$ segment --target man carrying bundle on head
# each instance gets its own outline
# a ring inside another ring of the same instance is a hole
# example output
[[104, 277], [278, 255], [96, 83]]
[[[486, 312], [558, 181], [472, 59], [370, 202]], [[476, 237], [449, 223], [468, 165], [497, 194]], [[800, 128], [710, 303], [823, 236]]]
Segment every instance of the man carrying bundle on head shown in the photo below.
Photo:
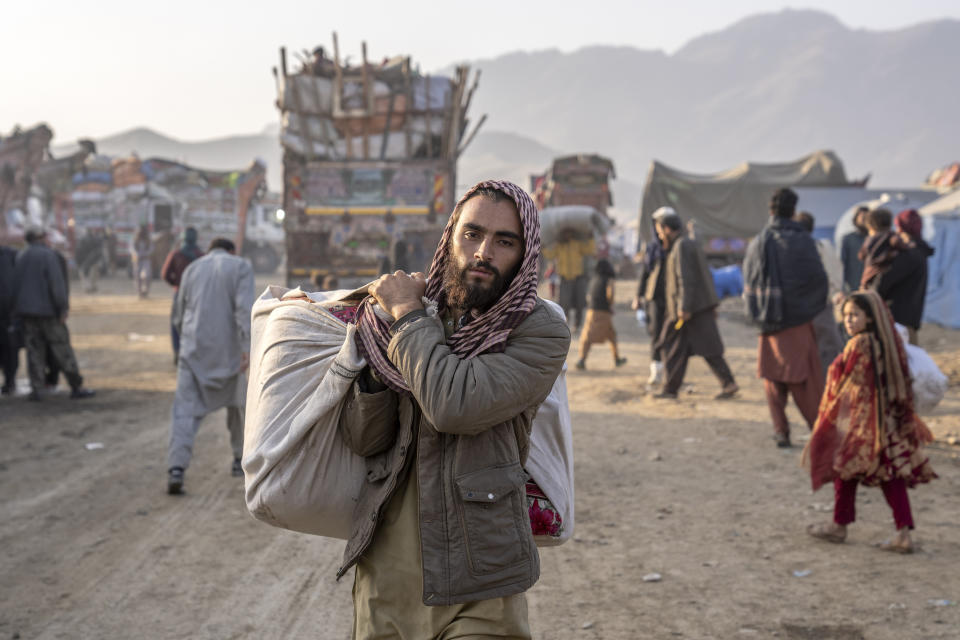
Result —
[[[358, 345], [368, 364], [346, 398], [338, 429], [347, 446], [368, 459], [369, 472], [358, 502], [340, 576], [354, 566], [355, 639], [394, 636], [408, 638], [461, 637], [531, 638], [524, 592], [539, 578], [539, 560], [531, 530], [524, 489], [532, 419], [562, 370], [571, 337], [564, 319], [536, 297], [540, 226], [534, 202], [518, 187], [510, 182], [490, 181], [477, 184], [457, 203], [434, 257], [428, 277], [399, 271], [376, 280], [358, 311]], [[375, 313], [375, 305], [391, 317], [390, 321]]]

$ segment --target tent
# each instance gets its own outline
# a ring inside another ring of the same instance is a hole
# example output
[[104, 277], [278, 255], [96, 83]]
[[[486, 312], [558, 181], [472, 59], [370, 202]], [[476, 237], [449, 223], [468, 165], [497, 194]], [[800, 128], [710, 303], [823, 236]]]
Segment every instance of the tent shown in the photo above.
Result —
[[771, 164], [744, 163], [733, 169], [715, 174], [693, 174], [676, 169], [656, 161], [652, 163], [644, 189], [640, 218], [640, 229], [646, 238], [652, 232], [651, 215], [660, 206], [671, 206], [686, 220], [695, 220], [698, 234], [707, 239], [707, 247], [722, 251], [723, 239], [732, 239], [737, 247], [730, 246], [731, 251], [742, 250], [742, 244], [761, 230], [769, 216], [769, 201], [775, 189], [786, 186], [861, 186], [848, 181], [842, 162], [832, 151], [818, 151], [792, 162]]
[[[796, 210], [810, 212], [815, 218], [814, 237], [834, 240], [853, 230], [853, 213], [858, 205], [871, 203], [867, 206], [884, 206], [895, 212], [908, 208], [918, 208], [940, 197], [939, 193], [933, 189], [899, 188], [861, 188], [845, 186], [847, 187], [799, 187], [795, 189], [799, 199]], [[834, 241], [835, 246], [839, 246], [839, 241]]]
[[924, 321], [934, 323], [954, 329], [960, 329], [960, 189], [956, 189], [942, 197], [922, 207], [918, 210], [923, 219], [924, 225], [923, 234], [926, 241], [935, 249], [935, 254], [928, 259], [928, 283], [924, 311]]

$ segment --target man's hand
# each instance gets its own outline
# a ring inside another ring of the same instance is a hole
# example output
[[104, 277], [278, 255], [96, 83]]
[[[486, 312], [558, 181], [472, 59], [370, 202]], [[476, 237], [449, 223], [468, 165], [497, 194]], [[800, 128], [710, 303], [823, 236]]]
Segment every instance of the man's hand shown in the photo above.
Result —
[[642, 298], [638, 297], [635, 297], [632, 302], [631, 305], [631, 309], [635, 311], [641, 309], [643, 302]]
[[426, 288], [426, 280], [423, 273], [417, 272], [409, 275], [402, 271], [397, 271], [393, 274], [387, 274], [382, 276], [369, 287], [368, 291], [383, 309], [396, 320], [415, 309], [423, 309], [422, 299]]
[[684, 322], [689, 321], [692, 316], [689, 312], [685, 311], [681, 311], [679, 315], [680, 315], [680, 320], [681, 318]]
[[244, 351], [241, 355], [241, 363], [240, 372], [246, 372], [249, 366], [249, 353]]

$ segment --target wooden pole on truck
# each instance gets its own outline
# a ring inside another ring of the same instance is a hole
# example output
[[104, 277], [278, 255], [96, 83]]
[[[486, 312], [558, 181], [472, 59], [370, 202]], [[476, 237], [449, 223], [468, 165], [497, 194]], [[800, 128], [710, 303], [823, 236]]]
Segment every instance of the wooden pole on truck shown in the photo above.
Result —
[[372, 114], [372, 98], [369, 83], [369, 76], [367, 58], [367, 46], [364, 40], [361, 47], [362, 51], [362, 83], [364, 107], [364, 115], [362, 121], [362, 150], [364, 159], [369, 159], [369, 125]]
[[[342, 115], [343, 109], [343, 71], [340, 63], [339, 46], [337, 34], [334, 30], [332, 36], [334, 51], [334, 57], [335, 73], [334, 80], [333, 107], [333, 116], [336, 117], [338, 109]], [[349, 127], [344, 127], [344, 132], [346, 148], [346, 156], [349, 160], [353, 156], [352, 141], [352, 136]]]
[[463, 116], [461, 106], [468, 76], [468, 68], [464, 66], [457, 67], [457, 82], [451, 102], [452, 106], [450, 129], [448, 136], [448, 145], [444, 150], [445, 155], [451, 158], [456, 158], [460, 138], [461, 120]]
[[379, 156], [380, 161], [385, 159], [388, 142], [391, 126], [391, 122], [394, 112], [396, 93], [391, 89], [386, 118]]
[[323, 114], [323, 107], [321, 95], [316, 81], [312, 81], [311, 85], [313, 89], [314, 98], [316, 102], [318, 113], [317, 118], [328, 157], [335, 158], [337, 154], [334, 143], [331, 139], [327, 124], [332, 117], [332, 113], [329, 114], [330, 118], [325, 118]]
[[457, 108], [454, 104], [453, 100], [455, 92], [452, 90], [444, 95], [443, 115], [440, 134], [441, 139], [440, 142], [439, 156], [444, 158], [448, 156], [449, 134], [453, 124], [453, 111]]
[[405, 57], [402, 68], [404, 81], [404, 88], [406, 99], [406, 105], [404, 123], [405, 145], [405, 157], [409, 159], [412, 155], [413, 151], [412, 146], [412, 135], [411, 131], [412, 121], [413, 105], [412, 88], [410, 78], [410, 57]]
[[425, 76], [424, 86], [425, 90], [425, 129], [427, 157], [433, 157], [433, 148], [431, 130], [430, 107], [430, 77], [429, 74]]
[[285, 48], [281, 48], [281, 66], [284, 72], [284, 86], [289, 89], [292, 96], [296, 117], [299, 125], [298, 129], [304, 142], [305, 150], [305, 156], [308, 160], [313, 159], [315, 155], [315, 151], [312, 137], [309, 130], [309, 124], [304, 113], [297, 83], [288, 81], [289, 77], [286, 72], [287, 67], [286, 62], [286, 53]]
[[487, 114], [484, 114], [479, 121], [470, 134], [460, 146], [457, 151], [457, 156], [461, 155], [469, 145], [472, 141], [478, 132], [481, 127], [485, 122], [487, 118]]
[[474, 80], [469, 91], [468, 92], [462, 108], [462, 115], [465, 123], [465, 116], [472, 101], [473, 96], [478, 86], [479, 78], [481, 73], [480, 69], [477, 69], [474, 76]]

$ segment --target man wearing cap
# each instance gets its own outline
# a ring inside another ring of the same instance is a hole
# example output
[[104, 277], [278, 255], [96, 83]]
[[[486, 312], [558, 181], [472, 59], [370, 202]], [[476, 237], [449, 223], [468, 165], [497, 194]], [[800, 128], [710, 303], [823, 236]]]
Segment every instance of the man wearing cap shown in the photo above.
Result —
[[[474, 186], [455, 207], [433, 259], [428, 278], [402, 272], [381, 276], [358, 311], [358, 344], [369, 365], [360, 375], [345, 402], [338, 429], [348, 447], [367, 459], [367, 481], [362, 488], [339, 576], [356, 566], [353, 594], [355, 609], [354, 638], [530, 638], [525, 592], [539, 579], [539, 556], [533, 540], [525, 492], [525, 470], [533, 416], [552, 388], [568, 354], [570, 333], [563, 318], [538, 297], [539, 221], [535, 204], [522, 189], [506, 181], [487, 181]], [[394, 320], [387, 321], [373, 312], [374, 302]]]
[[93, 396], [94, 392], [83, 387], [83, 379], [79, 372], [74, 352], [71, 346], [66, 321], [69, 309], [66, 279], [56, 253], [46, 245], [46, 232], [41, 229], [31, 229], [26, 232], [27, 247], [20, 251], [15, 264], [13, 297], [14, 303], [14, 312], [22, 324], [23, 338], [27, 351], [28, 372], [31, 384], [30, 400], [39, 401], [44, 387], [44, 366], [48, 353], [65, 376], [71, 388], [70, 398], [79, 399]]
[[649, 385], [659, 384], [662, 380], [663, 367], [660, 340], [664, 317], [665, 305], [665, 271], [663, 266], [666, 255], [656, 230], [656, 223], [665, 216], [677, 215], [672, 207], [664, 206], [657, 209], [652, 215], [654, 230], [653, 238], [645, 245], [642, 261], [643, 267], [639, 281], [637, 294], [632, 306], [635, 311], [645, 306], [648, 333], [651, 337], [651, 356]]
[[674, 212], [661, 215], [656, 224], [657, 232], [668, 254], [664, 262], [665, 278], [665, 312], [660, 337], [660, 345], [664, 359], [665, 379], [662, 389], [655, 398], [676, 398], [684, 377], [689, 357], [695, 354], [704, 357], [711, 370], [721, 383], [721, 392], [715, 396], [718, 400], [732, 398], [739, 389], [723, 356], [724, 348], [716, 322], [716, 308], [719, 303], [712, 276], [702, 250], [694, 240], [684, 237], [682, 219]]
[[762, 377], [774, 428], [774, 438], [778, 447], [791, 447], [790, 430], [785, 411], [788, 394], [792, 396], [811, 431], [816, 419], [824, 382], [813, 320], [827, 305], [828, 280], [814, 240], [794, 217], [798, 198], [790, 188], [781, 188], [774, 193], [770, 206], [770, 220], [761, 232], [748, 245], [744, 262], [744, 296], [749, 317], [760, 326], [758, 357], [758, 376]]

